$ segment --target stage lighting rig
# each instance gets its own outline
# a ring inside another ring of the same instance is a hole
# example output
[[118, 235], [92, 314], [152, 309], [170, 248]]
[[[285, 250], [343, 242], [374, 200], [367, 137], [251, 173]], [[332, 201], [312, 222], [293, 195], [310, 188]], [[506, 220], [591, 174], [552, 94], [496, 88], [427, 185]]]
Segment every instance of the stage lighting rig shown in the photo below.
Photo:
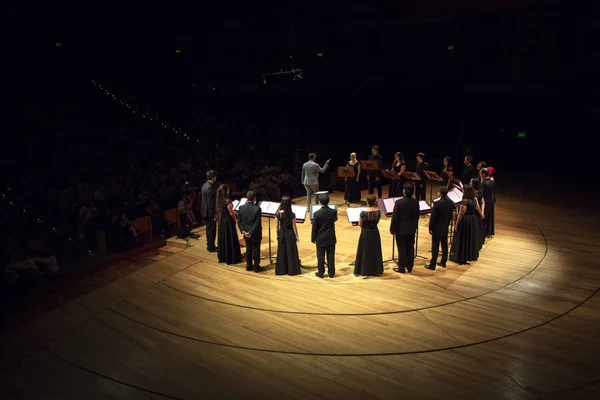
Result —
[[292, 68], [292, 69], [286, 71], [282, 70], [278, 72], [266, 73], [262, 74], [263, 83], [267, 85], [267, 77], [271, 76], [284, 75], [291, 75], [293, 81], [298, 81], [299, 79], [303, 79], [303, 70], [301, 69]]

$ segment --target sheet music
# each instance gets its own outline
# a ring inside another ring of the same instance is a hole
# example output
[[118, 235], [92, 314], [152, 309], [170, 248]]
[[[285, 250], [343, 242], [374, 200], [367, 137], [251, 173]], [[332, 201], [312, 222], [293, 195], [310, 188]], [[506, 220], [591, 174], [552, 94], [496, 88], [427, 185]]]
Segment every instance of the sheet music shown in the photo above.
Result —
[[[312, 219], [315, 212], [322, 208], [322, 205], [318, 204], [320, 205], [312, 205], [311, 207], [311, 211], [310, 218]], [[328, 207], [337, 211], [337, 205], [335, 205], [329, 204]]]
[[360, 213], [368, 208], [364, 207], [361, 207], [357, 208], [347, 208], [346, 211], [349, 223], [358, 223], [360, 218]]
[[292, 205], [291, 208], [292, 208], [292, 212], [295, 214], [296, 218], [296, 220], [304, 220], [306, 219], [307, 207], [305, 206]]
[[318, 191], [313, 193], [315, 194], [313, 195], [318, 195], [316, 196], [321, 195], [328, 194], [328, 191]]
[[440, 200], [441, 197], [439, 197], [433, 200], [434, 203]]
[[244, 197], [239, 200], [234, 200], [232, 203], [233, 209], [234, 211], [239, 210], [239, 206], [240, 207], [247, 203], [248, 199]]
[[389, 198], [383, 199], [384, 206], [386, 211], [386, 213], [392, 213], [394, 209], [395, 203], [398, 200], [402, 198], [403, 197], [396, 197], [392, 198]]
[[448, 198], [450, 198], [455, 204], [461, 202], [463, 198], [463, 194], [460, 190], [454, 189], [448, 192]]
[[432, 210], [430, 206], [428, 205], [426, 201], [422, 200], [420, 200], [419, 203], [420, 211], [422, 212], [426, 211], [430, 211]]
[[279, 207], [280, 203], [278, 203], [267, 201], [262, 201], [260, 205], [261, 210], [263, 214], [270, 215], [275, 215], [276, 212]]

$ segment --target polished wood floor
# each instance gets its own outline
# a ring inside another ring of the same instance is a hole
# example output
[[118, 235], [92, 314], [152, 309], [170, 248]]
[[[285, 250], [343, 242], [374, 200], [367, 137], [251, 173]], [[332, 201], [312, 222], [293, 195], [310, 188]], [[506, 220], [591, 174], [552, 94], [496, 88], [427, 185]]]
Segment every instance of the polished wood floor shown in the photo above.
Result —
[[[355, 278], [352, 263], [360, 230], [347, 222], [343, 205], [337, 225], [337, 276], [333, 279], [315, 277], [316, 252], [310, 241], [310, 222], [299, 225], [301, 240], [298, 248], [305, 267], [301, 276], [275, 276], [272, 265], [263, 273], [246, 272], [243, 264], [229, 266], [216, 263], [216, 254], [207, 253], [203, 241], [86, 295], [1, 338], [1, 399], [233, 399], [237, 398], [304, 399], [600, 399], [600, 318], [599, 217], [578, 210], [524, 202], [508, 195], [499, 195], [496, 214], [496, 236], [485, 244], [479, 260], [466, 267], [448, 263], [448, 268], [430, 271], [422, 267], [429, 256], [428, 216], [421, 216], [417, 264], [412, 274], [400, 275], [392, 271], [395, 262], [387, 262], [383, 277]], [[389, 219], [383, 217], [380, 227], [385, 260], [391, 258], [392, 238], [388, 233]], [[268, 257], [268, 222], [265, 218], [262, 252]], [[343, 203], [340, 195], [332, 194], [332, 203]]]

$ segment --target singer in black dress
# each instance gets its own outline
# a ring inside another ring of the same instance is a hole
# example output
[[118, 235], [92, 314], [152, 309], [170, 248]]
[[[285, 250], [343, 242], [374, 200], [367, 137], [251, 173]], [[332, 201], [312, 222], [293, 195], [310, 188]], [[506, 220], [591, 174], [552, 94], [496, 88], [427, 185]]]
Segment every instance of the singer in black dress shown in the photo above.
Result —
[[442, 177], [442, 181], [441, 185], [443, 186], [447, 186], [449, 177], [447, 171], [449, 170], [447, 169], [452, 167], [451, 157], [447, 156], [443, 158], [443, 165], [439, 175]]
[[388, 197], [402, 197], [403, 195], [402, 191], [405, 183], [406, 183], [406, 179], [403, 174], [405, 172], [406, 168], [405, 162], [402, 153], [398, 152], [395, 154], [395, 158], [393, 162], [392, 167], [393, 172], [397, 174], [399, 178], [398, 180], [394, 180], [390, 182], [390, 186], [389, 193]]
[[350, 160], [347, 164], [348, 167], [352, 167], [354, 171], [355, 176], [346, 178], [347, 180], [347, 190], [345, 198], [349, 203], [356, 203], [360, 202], [361, 197], [361, 193], [359, 180], [361, 172], [360, 164], [357, 159], [356, 153], [350, 153]]
[[450, 261], [463, 265], [471, 261], [475, 261], [478, 259], [480, 244], [478, 213], [481, 217], [481, 211], [478, 204], [475, 191], [471, 185], [464, 185], [464, 191], [463, 202], [461, 204], [454, 235], [450, 257]]
[[476, 193], [476, 198], [479, 204], [482, 214], [478, 216], [478, 224], [480, 244], [480, 249], [482, 248], [485, 241], [485, 230], [484, 219], [485, 201], [483, 195], [483, 191], [480, 178], [476, 177], [471, 180], [471, 185]]
[[354, 274], [363, 276], [378, 275], [382, 275], [384, 269], [380, 234], [377, 226], [381, 216], [380, 210], [376, 207], [376, 199], [374, 195], [369, 195], [367, 198], [368, 208], [360, 213], [359, 223], [361, 230], [356, 256]]
[[297, 244], [299, 238], [295, 220], [296, 217], [291, 208], [291, 198], [288, 196], [284, 196], [281, 201], [281, 204], [276, 214], [278, 227], [277, 231], [278, 245], [275, 272], [276, 275], [296, 275], [301, 274], [301, 267], [299, 259]]
[[216, 206], [218, 218], [218, 249], [217, 254], [219, 263], [225, 263], [229, 265], [241, 262], [242, 257], [237, 230], [237, 225], [235, 213], [232, 205], [228, 198], [229, 194], [229, 186], [226, 184], [221, 184], [217, 191], [217, 202]]
[[490, 177], [490, 172], [486, 167], [481, 170], [482, 185], [483, 191], [483, 197], [486, 204], [484, 216], [484, 222], [486, 233], [485, 231], [485, 236], [489, 237], [493, 237], [495, 233], [495, 183]]

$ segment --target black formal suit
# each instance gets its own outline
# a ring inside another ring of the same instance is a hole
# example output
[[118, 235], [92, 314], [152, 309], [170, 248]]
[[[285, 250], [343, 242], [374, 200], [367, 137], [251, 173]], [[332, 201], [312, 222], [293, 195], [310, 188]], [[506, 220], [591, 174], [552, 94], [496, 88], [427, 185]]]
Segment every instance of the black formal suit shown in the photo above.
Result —
[[432, 257], [429, 265], [430, 269], [435, 269], [440, 243], [442, 248], [442, 257], [439, 264], [445, 267], [448, 256], [448, 229], [454, 210], [454, 203], [448, 197], [444, 197], [434, 203], [430, 219], [429, 228], [430, 233], [432, 236]]
[[378, 198], [382, 198], [382, 182], [381, 165], [383, 158], [381, 155], [377, 154], [375, 155], [371, 154], [368, 158], [369, 161], [376, 161], [378, 166], [378, 170], [371, 170], [367, 171], [367, 176], [369, 176], [368, 187], [368, 193], [373, 194], [376, 187], [377, 191]]
[[475, 168], [471, 165], [467, 165], [463, 171], [462, 176], [462, 180], [461, 178], [463, 185], [465, 185], [470, 184], [471, 179], [477, 176], [477, 172]]
[[337, 241], [335, 231], [335, 223], [338, 219], [337, 210], [325, 206], [314, 213], [313, 219], [312, 234], [311, 241], [316, 244], [317, 249], [318, 267], [318, 274], [321, 278], [325, 272], [324, 262], [325, 258], [325, 254], [327, 254], [328, 274], [332, 279], [335, 274], [335, 246]]
[[494, 181], [488, 178], [482, 182], [483, 198], [485, 202], [484, 217], [484, 226], [485, 236], [495, 236], [495, 192]]
[[420, 162], [422, 163], [417, 162], [416, 170], [415, 172], [422, 180], [414, 182], [416, 186], [415, 191], [415, 196], [416, 200], [426, 200], [426, 189], [427, 177], [423, 171], [429, 170], [429, 165], [425, 162]]
[[238, 209], [238, 225], [241, 232], [246, 232], [250, 234], [250, 237], [244, 236], [246, 247], [246, 269], [250, 271], [251, 270], [260, 269], [260, 247], [262, 239], [262, 213], [259, 206], [252, 202], [249, 201]]
[[215, 219], [216, 211], [216, 190], [213, 183], [209, 181], [206, 181], [201, 188], [202, 204], [202, 214], [206, 227], [207, 247], [209, 251], [214, 251], [216, 248], [215, 244], [216, 232], [216, 223]]
[[413, 198], [405, 196], [395, 202], [390, 228], [390, 232], [396, 235], [397, 246], [398, 250], [398, 265], [401, 272], [404, 272], [405, 268], [411, 271], [414, 265], [414, 252], [415, 236], [418, 226], [418, 222], [420, 214], [419, 201]]

